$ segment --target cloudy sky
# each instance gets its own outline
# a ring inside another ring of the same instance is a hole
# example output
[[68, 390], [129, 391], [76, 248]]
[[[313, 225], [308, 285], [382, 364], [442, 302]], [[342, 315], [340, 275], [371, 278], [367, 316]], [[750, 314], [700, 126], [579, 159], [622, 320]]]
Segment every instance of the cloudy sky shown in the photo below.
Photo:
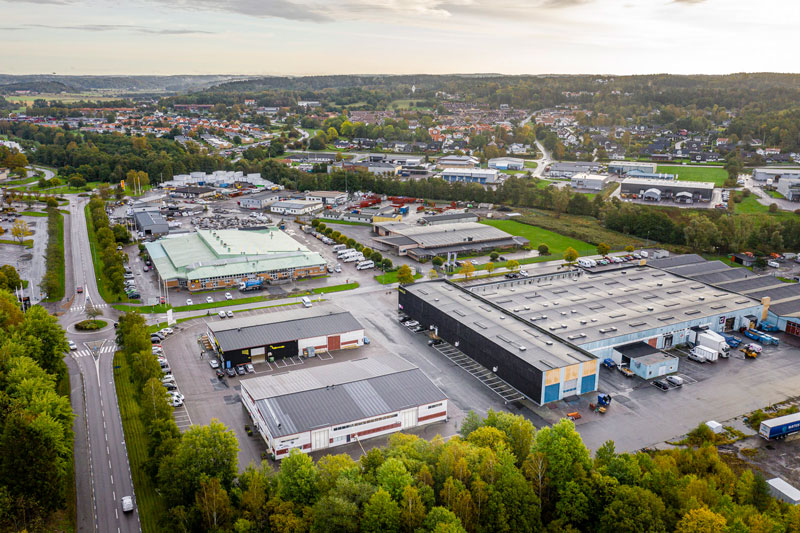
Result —
[[123, 0], [0, 0], [0, 72], [11, 74], [39, 73], [78, 74], [317, 74], [348, 73], [456, 73], [495, 72], [512, 74], [571, 73], [723, 73], [749, 71], [800, 72], [795, 37], [800, 11], [800, 0], [491, 0]]

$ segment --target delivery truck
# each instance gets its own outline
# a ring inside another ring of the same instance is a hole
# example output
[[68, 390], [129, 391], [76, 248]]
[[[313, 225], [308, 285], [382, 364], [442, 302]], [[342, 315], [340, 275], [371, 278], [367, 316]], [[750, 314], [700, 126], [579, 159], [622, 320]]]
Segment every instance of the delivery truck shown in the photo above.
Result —
[[690, 350], [689, 358], [698, 362], [715, 362], [718, 358], [718, 352], [712, 349], [708, 348], [704, 346], [697, 345]]
[[759, 435], [768, 440], [781, 439], [800, 431], [800, 412], [763, 421], [760, 426]]
[[720, 357], [727, 358], [729, 354], [730, 346], [726, 342], [723, 336], [713, 331], [708, 330], [697, 335], [697, 344], [710, 349], [716, 351]]

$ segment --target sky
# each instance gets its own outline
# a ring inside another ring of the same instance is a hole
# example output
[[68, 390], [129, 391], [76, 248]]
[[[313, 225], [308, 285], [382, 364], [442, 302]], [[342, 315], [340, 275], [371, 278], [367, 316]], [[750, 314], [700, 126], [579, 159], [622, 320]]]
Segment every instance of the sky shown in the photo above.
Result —
[[796, 48], [796, 24], [800, 17], [800, 0], [465, 0], [123, 0], [0, 0], [0, 73], [11, 74], [245, 74], [249, 75], [481, 73], [526, 74], [605, 74], [773, 72], [799, 72], [800, 66]]

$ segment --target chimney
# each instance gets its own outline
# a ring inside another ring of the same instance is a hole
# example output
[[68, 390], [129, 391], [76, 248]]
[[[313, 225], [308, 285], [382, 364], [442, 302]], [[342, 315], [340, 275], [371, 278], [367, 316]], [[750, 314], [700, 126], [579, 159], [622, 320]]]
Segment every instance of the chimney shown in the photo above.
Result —
[[767, 296], [766, 296], [761, 299], [761, 303], [763, 307], [761, 319], [762, 321], [766, 321], [768, 317], [768, 312], [771, 300], [771, 298]]

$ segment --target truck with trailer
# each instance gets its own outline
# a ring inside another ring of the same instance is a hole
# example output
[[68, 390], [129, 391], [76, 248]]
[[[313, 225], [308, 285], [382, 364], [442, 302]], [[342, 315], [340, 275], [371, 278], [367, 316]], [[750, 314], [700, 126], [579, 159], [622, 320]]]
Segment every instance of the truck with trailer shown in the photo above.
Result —
[[726, 342], [723, 336], [713, 331], [709, 330], [697, 335], [697, 345], [708, 348], [717, 352], [720, 357], [727, 358], [730, 350], [730, 346]]
[[768, 440], [782, 439], [795, 433], [800, 432], [800, 413], [795, 413], [763, 421], [760, 426], [759, 435]]
[[716, 350], [705, 346], [697, 345], [692, 348], [690, 353], [697, 358], [696, 360], [702, 359], [709, 362], [714, 362], [718, 360], [719, 354]]

